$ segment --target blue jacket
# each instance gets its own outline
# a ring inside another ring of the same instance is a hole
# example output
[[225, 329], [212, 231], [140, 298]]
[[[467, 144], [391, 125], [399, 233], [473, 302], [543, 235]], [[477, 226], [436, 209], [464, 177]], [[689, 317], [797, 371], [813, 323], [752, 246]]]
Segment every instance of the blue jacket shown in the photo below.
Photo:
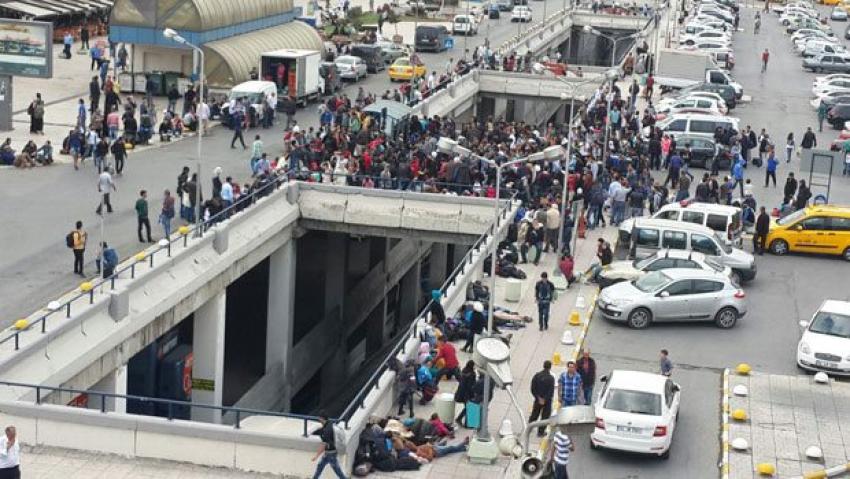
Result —
[[113, 248], [106, 248], [103, 252], [103, 259], [106, 266], [115, 267], [118, 263], [118, 256], [116, 252]]
[[417, 383], [421, 386], [433, 383], [433, 377], [429, 368], [424, 364], [419, 367], [417, 374]]
[[739, 159], [735, 164], [733, 167], [732, 171], [733, 177], [737, 180], [743, 180], [744, 173], [743, 170], [743, 161]]
[[776, 172], [778, 164], [779, 163], [775, 156], [771, 154], [771, 155], [767, 160], [766, 168], [768, 172]]

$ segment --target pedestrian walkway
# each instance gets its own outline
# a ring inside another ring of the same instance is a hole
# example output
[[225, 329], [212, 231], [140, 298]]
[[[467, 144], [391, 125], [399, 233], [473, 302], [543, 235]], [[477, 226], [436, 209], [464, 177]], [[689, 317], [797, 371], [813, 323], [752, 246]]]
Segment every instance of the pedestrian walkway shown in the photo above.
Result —
[[[517, 265], [528, 275], [523, 282], [520, 303], [505, 300], [507, 279], [496, 278], [495, 304], [534, 318], [526, 327], [515, 331], [503, 330], [503, 334], [511, 331], [511, 368], [514, 380], [513, 388], [525, 418], [520, 418], [507, 393], [497, 389], [490, 404], [488, 425], [491, 433], [498, 442], [498, 432], [504, 420], [509, 420], [516, 438], [521, 438], [523, 420], [528, 418], [532, 405], [530, 386], [533, 375], [541, 370], [544, 360], [552, 360], [556, 352], [560, 359], [560, 364], [553, 364], [552, 373], [557, 377], [564, 371], [566, 362], [576, 358], [587, 330], [597, 289], [595, 285], [576, 282], [567, 290], [559, 292], [557, 300], [551, 305], [549, 331], [540, 332], [537, 326], [537, 307], [534, 294], [534, 286], [543, 271], [549, 273], [550, 279], [558, 268], [556, 254], [547, 253], [536, 267], [530, 263]], [[426, 478], [455, 479], [482, 478], [493, 479], [505, 477], [517, 478], [520, 461], [502, 455], [493, 466], [469, 464], [466, 454], [453, 454], [438, 459], [416, 471], [402, 471], [390, 473], [373, 472], [373, 477], [401, 479], [421, 479]], [[587, 239], [578, 239], [575, 272], [583, 271], [595, 261], [596, 239], [602, 237], [613, 244], [617, 233], [616, 228], [610, 227], [588, 231]], [[415, 407], [416, 418], [428, 418], [435, 410], [433, 401], [427, 405]], [[440, 393], [455, 392], [457, 380], [440, 381]], [[459, 428], [455, 439], [449, 442], [453, 444], [466, 437], [473, 437], [474, 431]], [[568, 320], [573, 311], [578, 312], [582, 325], [570, 326]], [[573, 340], [572, 345], [561, 342], [565, 331], [569, 331]], [[458, 358], [462, 366], [471, 355], [458, 351]], [[531, 451], [536, 450], [539, 440], [533, 433]], [[582, 308], [577, 307], [577, 302], [585, 304]], [[484, 284], [489, 284], [485, 277]], [[455, 312], [447, 311], [447, 315]]]
[[[846, 465], [850, 456], [850, 384], [830, 380], [825, 384], [817, 383], [811, 375], [789, 376], [754, 372], [744, 375], [732, 371], [728, 373], [727, 393], [728, 409], [724, 413], [728, 422], [728, 437], [722, 447], [723, 455], [722, 470], [729, 474], [722, 476], [734, 479], [747, 479], [772, 475], [758, 472], [760, 467], [767, 471], [774, 470], [773, 477], [787, 478], [806, 477], [828, 477], [817, 472], [836, 466]], [[743, 438], [747, 444], [742, 450], [734, 447]]]

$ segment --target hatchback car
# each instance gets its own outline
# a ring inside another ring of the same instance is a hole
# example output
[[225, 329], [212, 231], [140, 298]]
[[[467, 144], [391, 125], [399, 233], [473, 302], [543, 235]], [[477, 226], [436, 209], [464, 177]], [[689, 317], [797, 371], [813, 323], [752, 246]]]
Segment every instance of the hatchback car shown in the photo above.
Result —
[[410, 57], [402, 57], [395, 60], [388, 70], [388, 73], [391, 81], [409, 81], [417, 77], [423, 77], [426, 73], [426, 67], [421, 63], [415, 64], [412, 62]]
[[[778, 256], [793, 252], [814, 253], [840, 255], [846, 260], [850, 261], [850, 207], [833, 205], [815, 205], [799, 210], [772, 223], [767, 238], [766, 242], [770, 251]], [[836, 105], [847, 106], [850, 110], [850, 105]]]
[[798, 344], [797, 353], [797, 363], [799, 367], [811, 371], [822, 371], [832, 375], [850, 376], [850, 301], [826, 300], [814, 315], [810, 321], [801, 321], [800, 325], [803, 329], [802, 336]]
[[623, 321], [630, 327], [636, 329], [645, 329], [653, 322], [678, 321], [712, 321], [719, 327], [725, 329], [734, 327], [740, 317], [744, 316], [747, 311], [744, 291], [728, 277], [714, 271], [691, 269], [669, 269], [652, 272], [635, 281], [618, 283], [602, 290], [597, 300], [597, 309], [603, 317], [610, 320]]
[[802, 59], [802, 68], [815, 72], [825, 72], [846, 73], [850, 72], [850, 56], [833, 54], [824, 54]]
[[518, 5], [513, 8], [511, 18], [511, 22], [528, 22], [532, 21], [532, 11], [528, 6]]
[[701, 253], [681, 250], [664, 249], [644, 259], [629, 261], [615, 261], [603, 269], [599, 275], [597, 282], [603, 288], [620, 282], [636, 280], [651, 272], [675, 268], [686, 268], [712, 270], [730, 277], [733, 273], [730, 268], [719, 263], [716, 259], [708, 257]]
[[666, 459], [669, 455], [674, 431], [676, 427], [681, 397], [681, 387], [666, 376], [645, 372], [622, 370], [614, 370], [609, 375], [600, 377], [602, 385], [598, 400], [594, 408], [595, 418], [595, 426], [590, 438], [592, 449], [602, 448], [655, 455]]
[[339, 71], [340, 78], [352, 80], [356, 81], [368, 75], [367, 66], [365, 62], [361, 58], [344, 54], [343, 56], [337, 57], [334, 63]]

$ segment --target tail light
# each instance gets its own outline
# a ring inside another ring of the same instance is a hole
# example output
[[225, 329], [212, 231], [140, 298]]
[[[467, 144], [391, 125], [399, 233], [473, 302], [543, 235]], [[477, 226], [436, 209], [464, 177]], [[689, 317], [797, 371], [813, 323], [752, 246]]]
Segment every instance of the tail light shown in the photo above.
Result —
[[737, 299], [741, 299], [745, 297], [746, 296], [744, 291], [740, 289], [739, 290], [738, 289], [734, 295], [734, 297]]
[[599, 429], [605, 429], [605, 424], [603, 419], [598, 417], [597, 417], [595, 421], [595, 427]]
[[653, 434], [654, 437], [663, 437], [667, 435], [667, 427], [665, 426], [656, 426], [654, 431]]

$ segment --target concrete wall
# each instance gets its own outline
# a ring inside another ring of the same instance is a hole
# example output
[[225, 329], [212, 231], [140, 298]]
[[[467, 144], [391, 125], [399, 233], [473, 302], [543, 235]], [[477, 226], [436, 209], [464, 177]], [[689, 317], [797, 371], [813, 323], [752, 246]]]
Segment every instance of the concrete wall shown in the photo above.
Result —
[[192, 52], [184, 49], [159, 47], [160, 46], [134, 45], [133, 49], [131, 70], [137, 72], [149, 72], [153, 71], [172, 72], [178, 72], [188, 75], [192, 73]]

